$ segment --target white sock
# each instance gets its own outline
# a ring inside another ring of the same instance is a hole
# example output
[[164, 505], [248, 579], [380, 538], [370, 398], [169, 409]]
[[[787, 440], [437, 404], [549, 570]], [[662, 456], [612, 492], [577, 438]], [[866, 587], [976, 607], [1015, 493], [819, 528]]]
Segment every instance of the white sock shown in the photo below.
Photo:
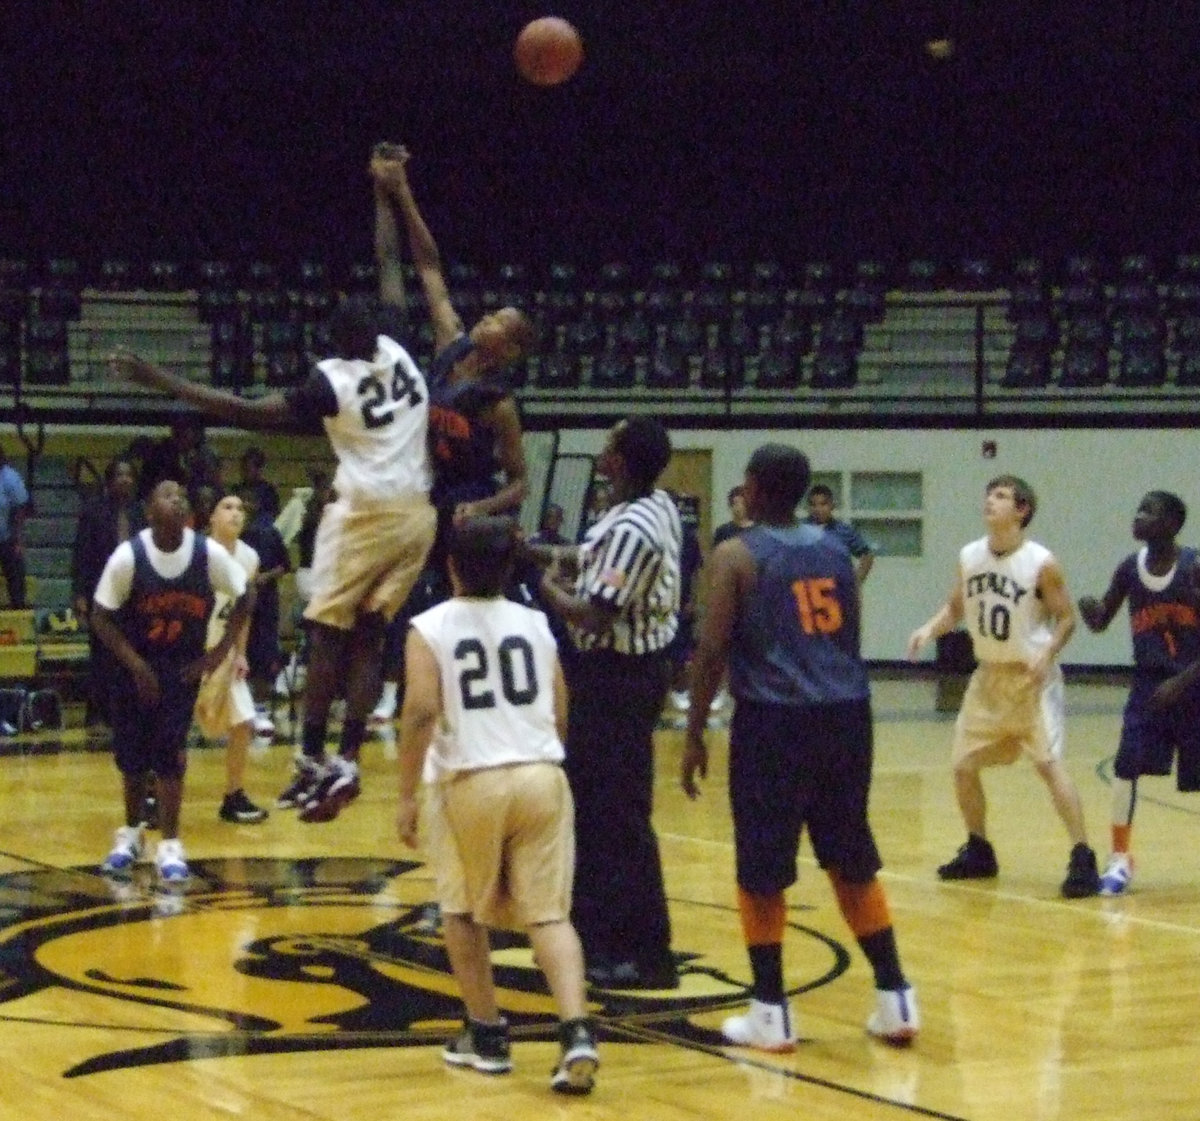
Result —
[[390, 715], [394, 714], [396, 707], [398, 691], [397, 682], [385, 681], [382, 686], [381, 695], [375, 709], [376, 713]]

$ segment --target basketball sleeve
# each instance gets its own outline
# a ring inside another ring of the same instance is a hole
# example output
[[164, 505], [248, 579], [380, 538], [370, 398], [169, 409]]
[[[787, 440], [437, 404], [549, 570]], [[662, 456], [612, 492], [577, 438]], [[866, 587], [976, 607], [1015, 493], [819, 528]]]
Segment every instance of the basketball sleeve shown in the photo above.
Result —
[[102, 572], [94, 596], [94, 601], [101, 607], [110, 611], [118, 611], [127, 601], [131, 593], [135, 562], [132, 545], [127, 541], [120, 544], [109, 557]]

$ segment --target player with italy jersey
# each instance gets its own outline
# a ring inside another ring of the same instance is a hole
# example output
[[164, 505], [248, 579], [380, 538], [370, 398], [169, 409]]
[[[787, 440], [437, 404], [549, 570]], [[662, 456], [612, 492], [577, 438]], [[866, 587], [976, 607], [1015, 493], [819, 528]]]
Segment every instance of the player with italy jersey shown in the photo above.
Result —
[[944, 604], [908, 638], [908, 657], [914, 660], [922, 647], [962, 623], [967, 627], [978, 664], [969, 681], [955, 726], [953, 756], [955, 794], [969, 837], [952, 859], [937, 869], [942, 880], [995, 878], [999, 864], [986, 830], [987, 804], [981, 776], [982, 769], [1012, 763], [1024, 753], [1034, 765], [1072, 842], [1067, 874], [1060, 888], [1065, 898], [1080, 898], [1096, 894], [1100, 885], [1094, 850], [1088, 845], [1081, 798], [1063, 760], [1065, 714], [1063, 680], [1057, 657], [1075, 630], [1075, 614], [1061, 567], [1051, 551], [1025, 536], [1036, 509], [1036, 497], [1030, 484], [1013, 474], [995, 477], [986, 485], [983, 514], [987, 534], [961, 548], [955, 578]]

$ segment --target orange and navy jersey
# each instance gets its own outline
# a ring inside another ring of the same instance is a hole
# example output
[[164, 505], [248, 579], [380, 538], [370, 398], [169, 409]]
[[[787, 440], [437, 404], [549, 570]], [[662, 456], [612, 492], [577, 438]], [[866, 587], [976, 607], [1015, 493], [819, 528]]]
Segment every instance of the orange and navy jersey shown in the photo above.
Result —
[[1114, 574], [1114, 587], [1127, 596], [1135, 665], [1139, 669], [1175, 673], [1200, 657], [1200, 615], [1193, 583], [1197, 552], [1193, 547], [1182, 547], [1172, 571], [1158, 578], [1145, 567], [1145, 549], [1124, 558]]
[[204, 654], [209, 617], [213, 609], [215, 596], [208, 570], [208, 548], [204, 536], [195, 534], [191, 559], [179, 577], [167, 578], [158, 573], [151, 562], [140, 534], [130, 539], [134, 556], [134, 569], [131, 593], [122, 610], [123, 628], [127, 638], [140, 655], [153, 666], [168, 663], [183, 664]]
[[496, 434], [486, 419], [487, 411], [512, 393], [504, 382], [493, 377], [456, 383], [449, 380], [452, 369], [474, 348], [470, 338], [464, 334], [452, 341], [434, 359], [429, 371], [430, 402], [429, 419], [429, 444], [433, 473], [432, 501], [440, 509], [452, 509], [457, 503], [475, 501], [493, 495], [497, 489], [496, 476], [500, 468], [496, 458]]
[[757, 574], [735, 627], [729, 659], [731, 692], [737, 700], [797, 706], [860, 700], [870, 697], [866, 667], [860, 655], [860, 618], [858, 585], [851, 557], [845, 545], [818, 527], [803, 524], [789, 527], [754, 526], [739, 537], [754, 559]]

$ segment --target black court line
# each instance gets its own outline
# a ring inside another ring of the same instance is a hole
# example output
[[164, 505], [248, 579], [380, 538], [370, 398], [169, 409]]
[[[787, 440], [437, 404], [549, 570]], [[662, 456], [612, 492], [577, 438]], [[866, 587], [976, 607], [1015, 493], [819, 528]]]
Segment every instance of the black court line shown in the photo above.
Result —
[[961, 1116], [913, 1104], [897, 1101], [869, 1091], [862, 1090], [795, 1070], [780, 1067], [744, 1053], [730, 1054], [727, 1047], [709, 1044], [697, 1039], [686, 1039], [642, 1025], [602, 1019], [596, 1021], [612, 1034], [623, 1035], [646, 1042], [667, 1044], [743, 1066], [751, 1067], [858, 1099], [892, 1107], [905, 1113], [947, 1121], [969, 1121]]
[[[686, 1034], [654, 1028], [654, 1022], [686, 1023], [687, 1013], [668, 1008], [629, 1015], [596, 1017], [597, 1028], [612, 1036], [680, 1048], [743, 1066], [748, 1066], [858, 1099], [892, 1107], [909, 1114], [949, 1121], [966, 1121], [956, 1115], [890, 1099], [875, 1093], [775, 1065], [742, 1052], [731, 1054], [729, 1048], [705, 1041], [712, 1032], [694, 1027]], [[99, 1028], [145, 1034], [158, 1034], [173, 1041], [166, 1048], [177, 1060], [200, 1053], [208, 1057], [269, 1053], [275, 1049], [293, 1051], [298, 1037], [276, 1040], [257, 1032], [237, 1030], [212, 1033], [181, 1033], [172, 1030], [128, 1027], [58, 1018], [48, 1020], [0, 1014], [0, 1022], [55, 1027]], [[347, 1047], [396, 1044], [404, 1042], [442, 1046], [444, 1033], [404, 1030], [338, 1033], [337, 1039], [324, 1034], [312, 1038], [318, 1046]], [[848, 967], [849, 953], [841, 943], [819, 932], [789, 921], [789, 926], [821, 941], [834, 953], [835, 963], [825, 975], [788, 992], [791, 997], [835, 981]], [[64, 867], [2, 850], [0, 856], [29, 865], [31, 869], [78, 876], [93, 881], [109, 882], [109, 877], [77, 867]], [[672, 903], [734, 913], [733, 906], [672, 898]], [[194, 913], [212, 909], [204, 898], [189, 898], [190, 892], [180, 897], [185, 909]], [[744, 997], [735, 997], [705, 1009], [707, 1013], [739, 1007], [745, 1003]], [[517, 1029], [513, 1035], [517, 1038], [543, 1034], [545, 1030]], [[402, 961], [376, 951], [365, 956], [390, 963]], [[153, 892], [145, 897], [145, 905], [152, 905]], [[330, 938], [331, 946], [341, 946], [340, 940]], [[790, 907], [788, 911], [812, 909], [805, 907]], [[401, 964], [420, 965], [404, 960]]]

